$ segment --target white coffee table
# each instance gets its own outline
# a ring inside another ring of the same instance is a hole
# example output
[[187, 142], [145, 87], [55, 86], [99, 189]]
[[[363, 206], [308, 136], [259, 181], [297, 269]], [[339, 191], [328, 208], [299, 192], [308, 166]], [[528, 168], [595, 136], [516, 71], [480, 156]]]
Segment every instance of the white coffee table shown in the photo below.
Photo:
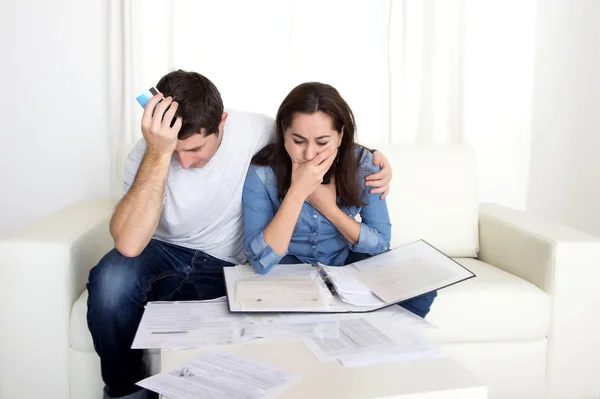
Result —
[[320, 363], [300, 341], [286, 341], [264, 340], [215, 348], [204, 348], [200, 350], [182, 350], [162, 349], [161, 354], [161, 371], [167, 371], [206, 351], [221, 350], [267, 363], [299, 374], [303, 377], [275, 398], [293, 398], [310, 399], [327, 398], [359, 399], [368, 398], [435, 399], [487, 399], [487, 387], [470, 372], [449, 357], [445, 357], [416, 361], [384, 364], [362, 367], [343, 367], [336, 363]]

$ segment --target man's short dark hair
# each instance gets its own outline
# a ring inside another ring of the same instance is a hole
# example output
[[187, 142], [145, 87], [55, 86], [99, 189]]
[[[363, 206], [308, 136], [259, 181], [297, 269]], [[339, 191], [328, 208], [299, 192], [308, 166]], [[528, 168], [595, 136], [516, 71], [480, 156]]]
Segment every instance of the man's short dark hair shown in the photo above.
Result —
[[182, 116], [182, 126], [178, 135], [178, 140], [184, 140], [195, 134], [200, 133], [202, 128], [206, 128], [206, 135], [214, 134], [218, 134], [218, 129], [224, 109], [222, 98], [217, 88], [209, 79], [198, 73], [189, 71], [185, 71], [180, 69], [169, 73], [161, 78], [156, 87], [165, 97], [172, 96], [178, 103], [178, 109], [175, 116]]

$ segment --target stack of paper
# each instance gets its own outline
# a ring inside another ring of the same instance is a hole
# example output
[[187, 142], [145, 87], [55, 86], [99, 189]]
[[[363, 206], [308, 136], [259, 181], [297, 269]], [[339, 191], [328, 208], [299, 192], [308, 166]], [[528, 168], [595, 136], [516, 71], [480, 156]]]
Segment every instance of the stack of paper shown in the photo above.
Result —
[[225, 280], [230, 310], [234, 312], [257, 313], [257, 312], [364, 313], [380, 309], [476, 277], [473, 273], [423, 240], [419, 240], [375, 256], [341, 267], [335, 267], [319, 264], [316, 276], [313, 267], [305, 265], [277, 265], [265, 276], [255, 274], [249, 265], [241, 265], [224, 269]]
[[407, 328], [395, 330], [388, 325], [388, 333], [384, 332], [384, 328], [379, 328], [376, 324], [368, 322], [365, 318], [354, 318], [340, 321], [339, 338], [330, 338], [303, 340], [305, 344], [320, 361], [337, 361], [344, 366], [361, 366], [382, 363], [403, 361], [442, 356], [444, 355], [418, 333]]
[[294, 322], [301, 323], [312, 322], [316, 323], [321, 322], [328, 322], [362, 318], [377, 326], [387, 326], [386, 329], [399, 330], [399, 331], [407, 329], [413, 330], [420, 332], [425, 329], [436, 328], [433, 324], [398, 305], [393, 305], [376, 311], [358, 314], [354, 313], [306, 313], [304, 314], [290, 313], [283, 314], [272, 317], [266, 317], [261, 319], [268, 320], [283, 320], [287, 322]]
[[255, 399], [278, 393], [287, 388], [300, 377], [296, 374], [242, 357], [223, 352], [214, 352], [205, 354], [166, 373], [161, 373], [145, 379], [136, 384], [140, 386], [171, 398], [182, 399], [227, 399], [231, 398], [244, 399]]
[[349, 354], [367, 353], [374, 350], [389, 350], [395, 346], [395, 342], [375, 328], [363, 318], [354, 318], [340, 321], [340, 329], [338, 338], [330, 338], [306, 340], [304, 342], [320, 361], [329, 361], [337, 359], [341, 356]]
[[254, 322], [246, 323], [242, 332], [242, 337], [251, 339], [256, 338], [284, 339], [319, 338], [338, 338], [339, 324], [336, 320], [322, 321], [307, 320], [287, 321], [284, 318], [279, 320], [263, 320]]
[[290, 339], [338, 337], [339, 324], [336, 319], [324, 320], [314, 320], [306, 317], [294, 320], [287, 320], [279, 315], [270, 314], [266, 317], [256, 314], [252, 317], [242, 314], [234, 314], [229, 312], [226, 302], [216, 301], [153, 302], [148, 303], [138, 329], [132, 345], [132, 349], [163, 348], [194, 348], [209, 345], [225, 344], [264, 338], [275, 339]]
[[343, 302], [358, 306], [378, 306], [386, 304], [380, 299], [374, 295], [370, 288], [361, 283], [356, 277], [358, 270], [348, 267], [347, 268], [327, 266], [322, 266], [323, 278], [329, 281], [334, 287], [336, 293]]
[[170, 302], [149, 302], [146, 306], [132, 345], [132, 349], [161, 348], [178, 348], [195, 347], [206, 345], [225, 344], [240, 341], [244, 322], [249, 320], [248, 316], [241, 314], [231, 314], [225, 300], [202, 302], [198, 301]]

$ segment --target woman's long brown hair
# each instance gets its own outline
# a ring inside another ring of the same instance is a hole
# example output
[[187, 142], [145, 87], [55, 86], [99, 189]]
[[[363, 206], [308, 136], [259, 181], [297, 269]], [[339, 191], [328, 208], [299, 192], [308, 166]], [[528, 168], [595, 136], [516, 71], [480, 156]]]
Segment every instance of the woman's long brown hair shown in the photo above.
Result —
[[312, 114], [320, 111], [332, 117], [334, 129], [339, 133], [343, 132], [342, 142], [338, 150], [338, 156], [333, 166], [337, 193], [341, 200], [340, 206], [365, 206], [361, 199], [361, 192], [358, 179], [358, 166], [363, 154], [363, 147], [357, 156], [355, 149], [357, 145], [354, 141], [356, 126], [353, 113], [349, 106], [336, 89], [330, 85], [316, 82], [308, 82], [295, 87], [286, 97], [280, 105], [276, 118], [276, 138], [274, 143], [266, 146], [253, 157], [252, 163], [261, 166], [271, 166], [275, 172], [279, 198], [283, 199], [290, 186], [292, 169], [291, 160], [284, 146], [284, 132], [291, 124], [294, 113]]

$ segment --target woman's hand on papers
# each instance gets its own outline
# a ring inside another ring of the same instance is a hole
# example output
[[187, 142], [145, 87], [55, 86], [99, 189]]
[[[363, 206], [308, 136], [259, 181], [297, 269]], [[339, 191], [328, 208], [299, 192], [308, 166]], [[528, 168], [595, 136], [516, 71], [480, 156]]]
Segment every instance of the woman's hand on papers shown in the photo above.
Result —
[[179, 116], [172, 126], [171, 125], [179, 104], [174, 101], [172, 97], [162, 98], [162, 94], [158, 93], [151, 98], [144, 109], [141, 125], [143, 136], [147, 144], [148, 150], [170, 156], [175, 150], [177, 144], [178, 134], [182, 125], [182, 120]]

